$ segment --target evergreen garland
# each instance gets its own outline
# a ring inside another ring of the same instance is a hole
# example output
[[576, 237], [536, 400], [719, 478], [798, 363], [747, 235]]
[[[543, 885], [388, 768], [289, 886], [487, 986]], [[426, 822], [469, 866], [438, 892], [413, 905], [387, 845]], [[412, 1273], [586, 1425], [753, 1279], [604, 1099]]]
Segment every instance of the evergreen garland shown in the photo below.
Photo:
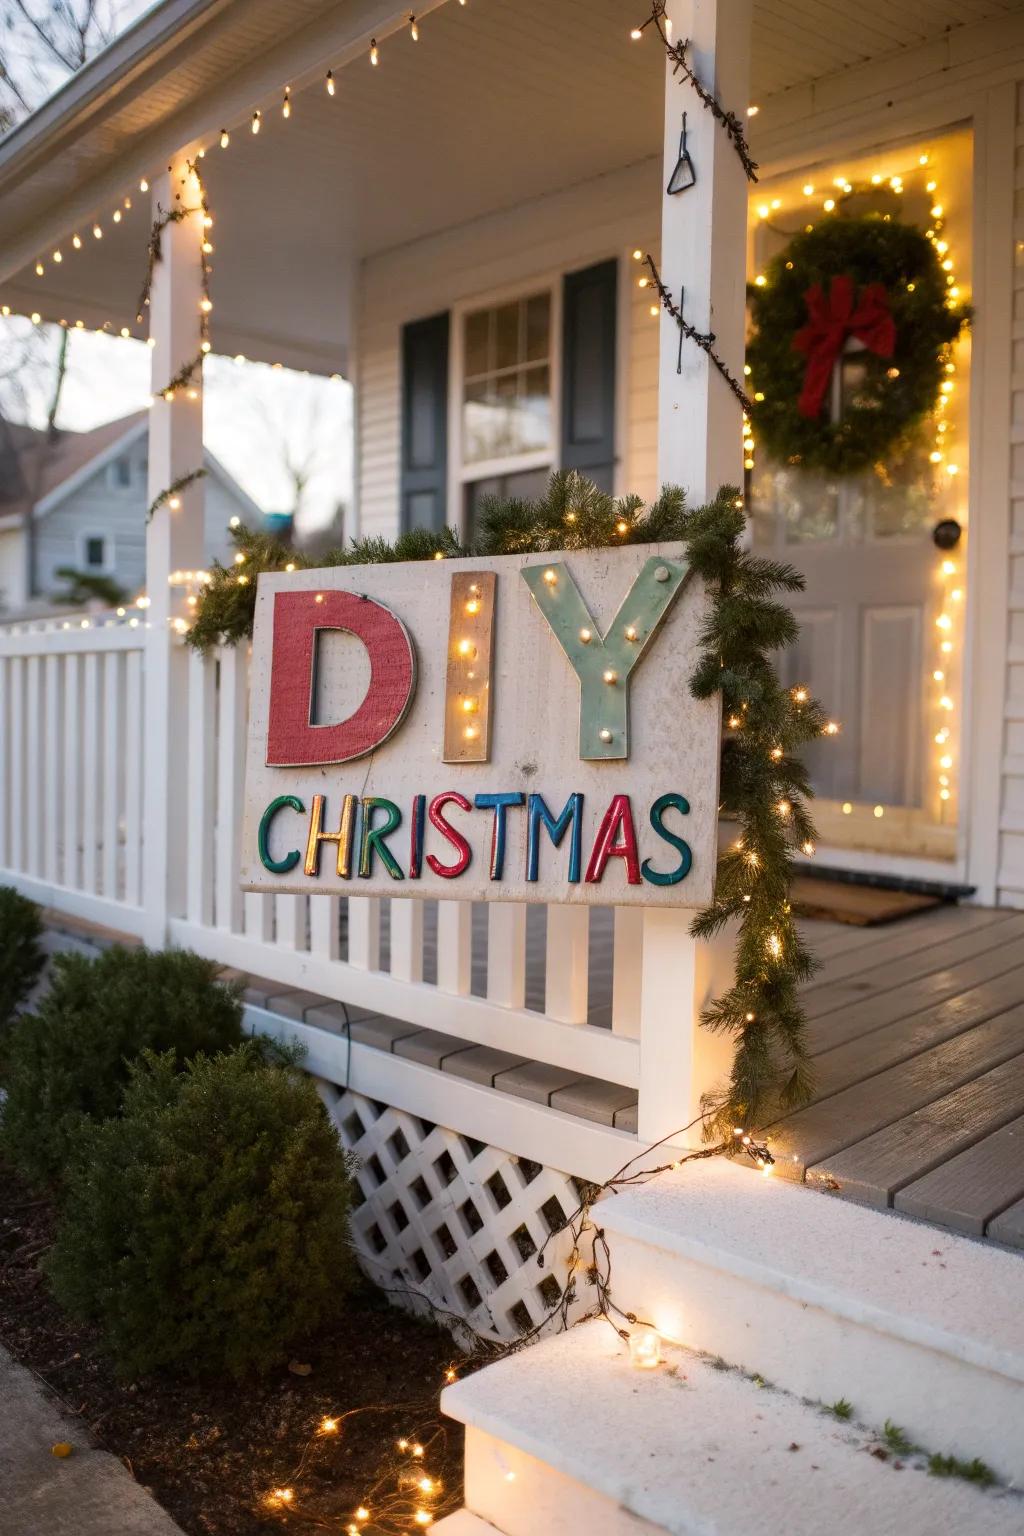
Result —
[[[796, 235], [766, 267], [762, 281], [748, 287], [753, 328], [747, 347], [748, 382], [755, 392], [751, 416], [757, 442], [777, 461], [843, 474], [857, 472], [899, 452], [917, 426], [936, 406], [949, 348], [970, 318], [970, 308], [947, 300], [946, 274], [925, 231], [875, 212], [864, 216], [837, 214]], [[871, 283], [883, 286], [895, 326], [895, 351], [886, 358], [867, 350], [856, 354], [866, 373], [839, 422], [805, 417], [798, 408], [807, 358], [794, 347], [794, 338], [808, 320], [807, 291], [819, 283], [827, 295], [833, 277], [850, 276], [858, 290]]]
[[[735, 984], [702, 1013], [704, 1026], [734, 1035], [737, 1047], [730, 1080], [709, 1104], [704, 1132], [710, 1140], [764, 1124], [774, 1111], [806, 1102], [812, 1083], [798, 984], [812, 973], [815, 964], [797, 930], [788, 900], [795, 850], [812, 851], [814, 832], [805, 804], [812, 792], [798, 754], [801, 745], [836, 730], [805, 689], [781, 687], [771, 662], [772, 653], [795, 642], [798, 624], [779, 596], [803, 590], [803, 577], [790, 566], [754, 555], [741, 546], [747, 518], [735, 488], [723, 487], [710, 505], [688, 510], [681, 489], [667, 486], [649, 507], [637, 495], [616, 499], [573, 471], [553, 474], [546, 494], [537, 501], [485, 499], [474, 546], [462, 546], [453, 530], [408, 532], [394, 541], [367, 539], [317, 558], [317, 567], [422, 559], [504, 555], [682, 541], [693, 569], [708, 584], [709, 608], [689, 689], [699, 699], [722, 695], [723, 717], [720, 811], [737, 822], [737, 838], [719, 858], [715, 896], [690, 925], [693, 936], [707, 940], [731, 920], [738, 920]], [[234, 644], [252, 635], [258, 573], [308, 567], [313, 563], [275, 538], [240, 526], [235, 531], [236, 565], [214, 565], [186, 641], [203, 653], [219, 643]]]

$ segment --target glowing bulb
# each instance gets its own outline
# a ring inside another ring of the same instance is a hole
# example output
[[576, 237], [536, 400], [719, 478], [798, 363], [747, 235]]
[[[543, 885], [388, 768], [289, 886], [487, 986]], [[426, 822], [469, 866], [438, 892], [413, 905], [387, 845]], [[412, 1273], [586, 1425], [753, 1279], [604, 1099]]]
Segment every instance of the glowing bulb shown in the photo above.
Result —
[[949, 754], [942, 756], [939, 760], [939, 765], [944, 769], [950, 769], [953, 765], [953, 759]]
[[824, 211], [829, 212], [833, 211], [835, 207], [835, 200], [830, 198], [824, 201]]
[[634, 261], [640, 261], [642, 258], [642, 252], [640, 248], [635, 248], [632, 253]]
[[416, 43], [419, 39], [419, 30], [415, 15], [411, 15], [409, 21], [411, 39]]
[[372, 66], [376, 67], [379, 63], [379, 54], [377, 44], [375, 39], [371, 39], [370, 52], [370, 61]]
[[258, 135], [261, 125], [261, 111], [258, 109], [254, 111], [251, 122], [251, 131], [253, 135]]
[[220, 147], [225, 150], [228, 146], [230, 141], [230, 135], [226, 129], [222, 129], [219, 138]]
[[92, 233], [94, 237], [97, 240], [102, 238], [102, 227], [97, 223], [93, 225]]
[[44, 274], [44, 267], [42, 261], [36, 261], [35, 268], [36, 275], [41, 276]]
[[470, 697], [465, 697], [462, 702], [462, 709], [464, 713], [472, 713], [476, 711], [478, 707], [477, 699]]
[[947, 614], [943, 613], [938, 616], [935, 621], [937, 627], [943, 630], [949, 630], [952, 626], [952, 618]]
[[466, 604], [466, 612], [470, 615], [474, 615], [478, 613], [481, 605], [478, 599], [470, 599]]
[[799, 687], [793, 690], [792, 697], [797, 704], [802, 704], [806, 702], [808, 698], [808, 692], [806, 688]]
[[873, 816], [877, 819], [881, 819], [884, 815], [884, 807], [880, 805], [875, 805], [873, 809]]
[[633, 626], [627, 626], [625, 633], [625, 638], [631, 642], [635, 642], [637, 638], [637, 629]]
[[758, 114], [760, 109], [758, 105], [754, 104], [747, 107], [747, 118], [755, 116]]
[[284, 97], [282, 105], [282, 116], [286, 119], [290, 118], [291, 112], [290, 86], [285, 86]]
[[784, 818], [788, 817], [792, 808], [788, 800], [783, 799], [778, 802], [776, 808], [779, 815]]
[[60, 264], [62, 261], [62, 254], [59, 249], [52, 252], [52, 258], [55, 263]]
[[824, 733], [830, 737], [838, 734], [840, 728], [838, 723], [834, 721], [828, 721], [824, 729]]
[[78, 250], [81, 249], [82, 243], [81, 238], [77, 233], [73, 235], [72, 242], [74, 249]]
[[475, 656], [475, 649], [469, 640], [463, 639], [458, 644], [457, 649], [460, 656], [467, 657]]
[[616, 531], [619, 535], [623, 535], [628, 532], [628, 524], [623, 520], [619, 520], [616, 524]]
[[769, 935], [767, 942], [767, 948], [772, 958], [777, 959], [781, 956], [783, 948], [781, 938], [775, 933]]
[[549, 585], [555, 584], [557, 580], [557, 573], [551, 568], [547, 568], [543, 574], [543, 580]]
[[603, 673], [603, 679], [606, 684], [614, 684], [617, 680], [617, 673], [611, 669], [606, 669]]
[[331, 1434], [336, 1432], [338, 1426], [336, 1418], [330, 1417], [325, 1417], [321, 1420], [320, 1427], [320, 1431], [324, 1434]]
[[584, 644], [589, 643], [592, 637], [592, 632], [586, 628], [581, 628], [579, 632], [579, 638]]
[[662, 1361], [661, 1338], [655, 1329], [638, 1329], [629, 1335], [629, 1348], [631, 1364], [637, 1369], [644, 1370], [656, 1369]]
[[642, 30], [638, 27], [633, 27], [630, 32], [630, 39], [634, 41], [640, 40], [642, 36]]
[[806, 183], [803, 187], [803, 194], [808, 197], [812, 196], [814, 192], [814, 185], [810, 183]]
[[433, 1518], [432, 1514], [424, 1509], [420, 1508], [415, 1511], [414, 1519], [417, 1525], [424, 1527], [428, 1525], [432, 1522]]
[[844, 802], [842, 806], [842, 812], [846, 815], [850, 815], [853, 808], [851, 802]]
[[179, 496], [175, 495], [170, 498], [168, 505], [171, 510], [179, 510], [182, 504]]
[[755, 279], [755, 285], [761, 287], [766, 286], [766, 277], [762, 274], [758, 274]]
[[314, 600], [316, 604], [321, 604], [324, 602], [325, 598], [323, 593], [317, 593]]
[[805, 841], [802, 845], [802, 850], [805, 855], [810, 856], [814, 854], [815, 850], [815, 844], [811, 841]]
[[930, 212], [932, 218], [937, 219], [941, 218], [943, 214], [943, 209], [941, 205], [937, 204], [931, 208]]

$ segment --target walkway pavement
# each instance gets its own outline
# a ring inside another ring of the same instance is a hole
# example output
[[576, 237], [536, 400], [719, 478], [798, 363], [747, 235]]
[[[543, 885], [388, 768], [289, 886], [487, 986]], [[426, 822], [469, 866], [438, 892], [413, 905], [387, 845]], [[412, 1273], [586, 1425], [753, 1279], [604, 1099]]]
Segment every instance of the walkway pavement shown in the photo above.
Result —
[[[116, 1456], [92, 1446], [80, 1421], [64, 1417], [35, 1378], [0, 1348], [0, 1536], [181, 1536], [180, 1528], [131, 1476]], [[69, 1443], [72, 1454], [62, 1458], [52, 1454], [54, 1444]]]

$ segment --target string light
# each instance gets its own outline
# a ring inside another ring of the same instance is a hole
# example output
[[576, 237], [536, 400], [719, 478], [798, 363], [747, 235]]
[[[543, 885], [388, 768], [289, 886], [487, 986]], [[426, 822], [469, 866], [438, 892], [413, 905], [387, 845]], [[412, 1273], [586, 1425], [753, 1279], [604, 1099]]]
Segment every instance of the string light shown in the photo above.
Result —
[[290, 86], [285, 85], [282, 107], [282, 115], [285, 120], [290, 118], [292, 109], [291, 104]]
[[335, 80], [332, 69], [328, 69], [326, 76], [325, 83], [326, 91], [329, 96], [334, 97], [336, 92]]
[[370, 56], [370, 62], [373, 67], [377, 67], [379, 63], [379, 52], [376, 39], [371, 39], [369, 58]]
[[255, 109], [253, 113], [251, 121], [251, 131], [253, 135], [259, 135], [261, 124], [261, 113], [259, 109]]
[[420, 34], [416, 18], [414, 14], [410, 14], [409, 21], [409, 25], [410, 35], [413, 42], [418, 42]]

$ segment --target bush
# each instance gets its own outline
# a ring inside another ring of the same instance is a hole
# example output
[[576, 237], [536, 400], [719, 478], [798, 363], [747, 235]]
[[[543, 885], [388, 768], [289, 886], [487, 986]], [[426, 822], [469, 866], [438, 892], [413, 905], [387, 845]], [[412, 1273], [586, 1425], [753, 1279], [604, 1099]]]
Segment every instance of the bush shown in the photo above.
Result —
[[200, 1050], [215, 1054], [241, 1041], [241, 1007], [237, 988], [217, 983], [215, 964], [187, 951], [162, 952], [113, 948], [94, 958], [71, 953], [54, 958], [52, 984], [34, 1012], [20, 1017], [9, 1032], [4, 1047], [3, 1073], [7, 1096], [0, 1125], [0, 1144], [27, 1177], [39, 1183], [59, 1177], [84, 1123], [90, 1120], [118, 1114], [130, 1064], [146, 1050], [173, 1052], [177, 1068]]
[[36, 982], [44, 964], [44, 955], [40, 945], [43, 928], [39, 908], [12, 887], [0, 886], [0, 1030], [9, 1022]]
[[148, 1055], [134, 1068], [120, 1118], [88, 1126], [67, 1176], [63, 1216], [49, 1268], [56, 1296], [73, 1315], [99, 1322], [120, 1374], [134, 1376], [171, 1364], [195, 1374], [227, 1372], [237, 1378], [283, 1361], [288, 1347], [311, 1335], [340, 1304], [353, 1271], [347, 1228], [351, 1181], [348, 1162], [311, 1080], [293, 1069], [268, 1065], [252, 1042], [225, 1056], [198, 1057], [177, 1075], [172, 1057]]

